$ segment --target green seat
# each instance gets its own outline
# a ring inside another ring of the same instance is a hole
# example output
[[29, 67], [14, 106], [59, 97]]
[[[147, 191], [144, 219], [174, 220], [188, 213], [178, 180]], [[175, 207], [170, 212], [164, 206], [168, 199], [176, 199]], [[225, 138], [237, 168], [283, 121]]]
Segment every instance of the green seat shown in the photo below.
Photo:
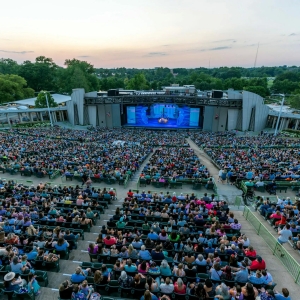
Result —
[[48, 275], [46, 271], [44, 271], [36, 270], [35, 273], [35, 275], [37, 275], [36, 279], [39, 283], [41, 286], [41, 282], [45, 288], [46, 286], [47, 288], [48, 282]]
[[107, 285], [105, 288], [105, 289], [107, 292], [116, 291], [114, 292], [118, 291], [119, 287], [119, 285], [118, 280], [111, 280]]
[[35, 296], [33, 292], [31, 291], [27, 293], [19, 293], [15, 291], [16, 292], [14, 292], [18, 299], [34, 300], [35, 300]]

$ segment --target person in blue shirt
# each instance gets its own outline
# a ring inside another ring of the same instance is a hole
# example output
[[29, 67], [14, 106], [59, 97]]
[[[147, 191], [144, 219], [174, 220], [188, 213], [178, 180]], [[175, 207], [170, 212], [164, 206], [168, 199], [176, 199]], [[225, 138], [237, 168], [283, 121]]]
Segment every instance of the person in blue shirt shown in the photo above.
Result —
[[148, 239], [149, 238], [152, 240], [156, 240], [160, 237], [156, 234], [158, 233], [153, 232], [153, 231], [152, 229], [148, 235]]
[[129, 260], [128, 258], [127, 263], [124, 268], [125, 271], [128, 272], [136, 272], [137, 270], [137, 268], [135, 264], [131, 262], [133, 261], [130, 259]]
[[144, 294], [140, 299], [141, 300], [151, 300], [149, 299], [154, 300], [158, 300], [158, 298], [148, 290], [146, 290]]
[[208, 246], [209, 247], [205, 248], [204, 252], [205, 250], [205, 253], [214, 253], [215, 252], [215, 248], [212, 247], [212, 242], [211, 244], [209, 241]]
[[265, 270], [262, 270], [262, 276], [264, 279], [264, 284], [269, 285], [273, 283], [273, 279], [270, 273]]
[[150, 260], [152, 258], [150, 252], [147, 250], [146, 249], [145, 245], [142, 245], [138, 255], [141, 260]]
[[240, 270], [238, 272], [234, 273], [235, 277], [235, 281], [237, 282], [246, 283], [248, 280], [248, 275], [249, 277], [248, 271], [246, 267], [246, 265], [243, 261], [240, 267]]
[[167, 261], [165, 260], [164, 259], [161, 263], [160, 268], [160, 274], [164, 276], [170, 276], [172, 275], [172, 271]]
[[27, 260], [33, 260], [37, 257], [38, 253], [38, 251], [36, 247], [34, 246], [33, 245], [33, 250], [27, 254]]
[[262, 274], [260, 270], [257, 270], [255, 276], [254, 274], [249, 276], [249, 282], [253, 283], [254, 284], [262, 284], [266, 281], [265, 280], [262, 276]]
[[69, 245], [69, 243], [65, 240], [63, 239], [65, 238], [59, 238], [57, 242], [54, 242], [54, 245], [53, 245], [56, 250], [61, 251], [66, 251], [68, 249]]
[[77, 267], [74, 274], [72, 274], [70, 279], [72, 283], [80, 283], [86, 279], [87, 273], [88, 272], [84, 272], [81, 268], [82, 267]]
[[277, 291], [275, 291], [275, 299], [278, 300], [291, 300], [291, 297], [289, 296], [289, 292], [287, 288], [282, 288], [282, 294], [281, 294]]

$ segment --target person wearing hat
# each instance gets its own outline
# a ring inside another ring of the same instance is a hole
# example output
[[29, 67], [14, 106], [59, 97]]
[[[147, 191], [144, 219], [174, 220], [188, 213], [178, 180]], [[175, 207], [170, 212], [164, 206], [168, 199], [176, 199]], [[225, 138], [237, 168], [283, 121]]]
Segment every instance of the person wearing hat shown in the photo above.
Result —
[[15, 278], [15, 272], [8, 272], [4, 277], [4, 286], [6, 291], [18, 291], [21, 287], [26, 285], [26, 281], [19, 276], [18, 278]]

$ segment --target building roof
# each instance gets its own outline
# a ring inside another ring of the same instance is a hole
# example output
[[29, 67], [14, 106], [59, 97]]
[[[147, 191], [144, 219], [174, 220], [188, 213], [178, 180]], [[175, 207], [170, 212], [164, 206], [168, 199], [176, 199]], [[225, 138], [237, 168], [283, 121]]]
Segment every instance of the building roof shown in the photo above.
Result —
[[[59, 94], [52, 94], [52, 96], [54, 100], [57, 104], [60, 104], [71, 100], [71, 96]], [[10, 102], [10, 104], [23, 105], [33, 106], [35, 105], [35, 101], [37, 97], [33, 97], [35, 98], [32, 98]]]

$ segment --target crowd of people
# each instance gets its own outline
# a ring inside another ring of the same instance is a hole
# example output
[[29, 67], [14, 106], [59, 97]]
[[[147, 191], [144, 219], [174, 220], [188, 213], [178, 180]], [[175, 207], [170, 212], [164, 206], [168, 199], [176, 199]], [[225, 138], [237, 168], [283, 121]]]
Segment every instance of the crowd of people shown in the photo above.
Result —
[[278, 241], [281, 245], [290, 241], [295, 249], [300, 252], [300, 201], [296, 200], [293, 204], [290, 198], [288, 197], [282, 199], [277, 196], [277, 202], [272, 202], [269, 198], [265, 199], [258, 197], [255, 205], [256, 209], [258, 209], [262, 216], [264, 216], [278, 233]]
[[[289, 290], [283, 289], [283, 296], [277, 292], [273, 291], [275, 284], [270, 273], [266, 270], [266, 263], [256, 252], [251, 245], [249, 238], [240, 233], [241, 225], [230, 210], [225, 201], [217, 201], [213, 198], [206, 195], [201, 199], [188, 195], [182, 201], [174, 195], [160, 193], [160, 201], [154, 201], [151, 194], [146, 194], [150, 201], [142, 200], [142, 194], [129, 191], [121, 209], [117, 208], [115, 213], [106, 226], [103, 226], [101, 232], [94, 243], [90, 243], [87, 250], [92, 255], [97, 254], [103, 269], [97, 270], [95, 274], [86, 275], [82, 280], [86, 280], [87, 276], [94, 276], [94, 283], [104, 285], [116, 278], [123, 290], [133, 289], [144, 292], [141, 299], [170, 299], [172, 293], [178, 296], [183, 295], [189, 295], [194, 296], [198, 299], [256, 299], [257, 295], [264, 299], [288, 299]], [[105, 263], [105, 257], [109, 257], [110, 264], [114, 262], [113, 268], [109, 269]], [[155, 217], [159, 222], [147, 220]], [[172, 202], [163, 202], [169, 198]]]
[[163, 148], [160, 148], [155, 151], [147, 164], [144, 168], [140, 177], [150, 181], [151, 179], [156, 180], [160, 182], [165, 182], [166, 179], [171, 182], [180, 179], [199, 179], [203, 178], [207, 179], [209, 176], [209, 171], [200, 161], [193, 149], [185, 147], [167, 147]]
[[[90, 131], [64, 129], [57, 127], [46, 129], [15, 129], [0, 133], [0, 168], [20, 172], [26, 170], [34, 173], [51, 174], [57, 171], [63, 176], [78, 175], [83, 178], [82, 184], [75, 187], [50, 185], [42, 183], [36, 186], [25, 186], [12, 181], [0, 180], [0, 256], [2, 264], [11, 268], [4, 278], [6, 291], [31, 291], [38, 296], [40, 290], [35, 273], [35, 261], [60, 264], [61, 254], [77, 248], [77, 242], [84, 232], [66, 228], [67, 224], [92, 227], [96, 224], [99, 213], [104, 210], [101, 201], [117, 199], [114, 189], [98, 189], [92, 186], [92, 178], [121, 178], [126, 174], [137, 171], [148, 155], [152, 154], [148, 163], [142, 171], [141, 177], [160, 182], [171, 182], [180, 179], [210, 179], [210, 173], [189, 146], [185, 138], [189, 137], [198, 145], [204, 147], [206, 151], [221, 167], [219, 179], [231, 183], [234, 177], [257, 181], [287, 179], [297, 180], [300, 176], [299, 152], [292, 140], [266, 135], [255, 137], [239, 137], [232, 133], [164, 132], [142, 130], [116, 129], [112, 130], [97, 128]], [[87, 249], [92, 259], [97, 258], [102, 267], [95, 269], [78, 267], [70, 279], [63, 282], [59, 289], [61, 299], [97, 299], [97, 286], [107, 285], [111, 280], [117, 280], [123, 291], [131, 289], [143, 291], [141, 298], [147, 300], [160, 298], [164, 300], [183, 295], [194, 296], [198, 299], [253, 300], [259, 296], [263, 300], [290, 300], [288, 289], [284, 288], [280, 293], [273, 290], [275, 284], [271, 274], [267, 271], [265, 262], [252, 246], [249, 237], [241, 233], [241, 225], [225, 201], [217, 201], [213, 195], [198, 198], [193, 194], [134, 192], [130, 190], [124, 200], [123, 207], [118, 207], [110, 220], [100, 230], [99, 236]], [[300, 203], [293, 204], [287, 199], [279, 200], [275, 205], [267, 201], [259, 200], [256, 207], [271, 220], [278, 231], [278, 242], [283, 243], [292, 240], [296, 248], [300, 251], [300, 237], [293, 234], [298, 231]], [[282, 149], [264, 148], [262, 146], [286, 146]], [[108, 256], [114, 267], [106, 266]], [[92, 277], [94, 288], [88, 285]], [[26, 282], [20, 275], [27, 276]]]

